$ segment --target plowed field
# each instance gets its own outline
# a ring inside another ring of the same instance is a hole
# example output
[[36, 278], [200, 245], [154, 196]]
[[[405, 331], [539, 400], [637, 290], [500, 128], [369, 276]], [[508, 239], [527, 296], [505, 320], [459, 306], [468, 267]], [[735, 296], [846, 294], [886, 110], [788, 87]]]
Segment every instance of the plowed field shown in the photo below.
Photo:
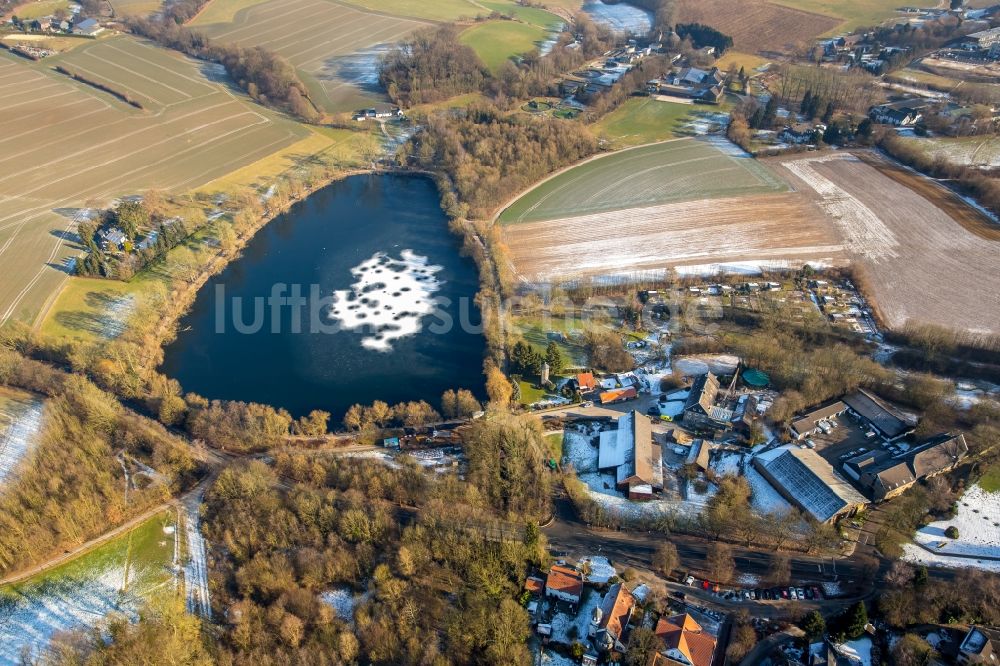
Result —
[[792, 49], [795, 45], [808, 43], [842, 23], [841, 19], [758, 0], [748, 0], [736, 4], [729, 0], [684, 0], [678, 4], [677, 20], [682, 23], [701, 23], [711, 26], [732, 37], [737, 50], [753, 53], [763, 51], [784, 51]]

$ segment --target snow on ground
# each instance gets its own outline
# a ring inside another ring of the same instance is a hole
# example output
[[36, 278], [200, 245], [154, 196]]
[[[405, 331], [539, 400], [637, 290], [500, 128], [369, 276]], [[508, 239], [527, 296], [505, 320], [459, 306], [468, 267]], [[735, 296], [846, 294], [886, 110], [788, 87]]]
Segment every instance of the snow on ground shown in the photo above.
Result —
[[590, 573], [585, 576], [587, 581], [599, 584], [603, 584], [608, 583], [611, 578], [617, 575], [617, 571], [611, 564], [607, 557], [599, 556], [589, 556], [580, 560], [579, 566], [582, 568], [584, 564], [589, 562], [590, 566]]
[[0, 395], [0, 487], [2, 487], [6, 479], [12, 475], [18, 463], [29, 450], [41, 428], [43, 409], [43, 401], [32, 398], [21, 399]]
[[853, 663], [861, 664], [861, 666], [871, 666], [871, 651], [872, 645], [871, 640], [867, 635], [840, 645], [834, 645], [835, 649]]
[[367, 594], [355, 594], [351, 588], [346, 586], [341, 586], [320, 593], [319, 597], [321, 601], [331, 607], [334, 611], [338, 618], [347, 622], [353, 624], [354, 620], [354, 612], [358, 605], [365, 601]]
[[716, 374], [732, 374], [736, 369], [739, 363], [739, 357], [725, 354], [707, 355], [687, 356], [674, 359], [674, 370], [689, 376], [703, 375], [710, 371]]
[[736, 452], [725, 452], [715, 458], [711, 463], [711, 468], [717, 475], [722, 476], [728, 475], [735, 476], [740, 474], [742, 466], [743, 454]]
[[382, 463], [389, 467], [398, 469], [400, 465], [388, 452], [379, 450], [370, 450], [368, 451], [346, 452], [338, 455], [343, 458], [366, 459]]
[[183, 503], [185, 535], [187, 547], [187, 560], [183, 567], [184, 573], [186, 605], [189, 612], [210, 620], [212, 616], [208, 584], [208, 575], [205, 542], [200, 530], [200, 510], [203, 494], [198, 493]]
[[671, 401], [678, 400], [683, 401], [687, 399], [690, 393], [690, 389], [683, 389], [681, 390], [673, 391], [664, 396], [666, 400]]
[[593, 437], [575, 430], [565, 429], [563, 440], [563, 453], [564, 459], [571, 463], [578, 475], [597, 472], [598, 448], [590, 443]]
[[421, 330], [423, 317], [434, 312], [437, 303], [432, 295], [440, 289], [441, 283], [435, 276], [443, 267], [429, 264], [427, 257], [417, 255], [410, 250], [405, 249], [400, 252], [400, 259], [393, 259], [381, 251], [350, 270], [356, 280], [349, 289], [333, 292], [334, 302], [329, 315], [341, 328], [349, 330], [359, 329], [374, 332], [361, 341], [364, 348], [390, 353], [393, 340], [414, 335]]
[[757, 586], [760, 584], [761, 580], [760, 576], [749, 573], [741, 573], [737, 578], [737, 583], [745, 587], [752, 588]]
[[660, 403], [658, 407], [660, 415], [666, 415], [675, 418], [681, 414], [684, 411], [685, 401], [669, 401], [665, 403]]
[[[585, 642], [588, 634], [589, 625], [595, 608], [600, 604], [602, 596], [597, 590], [585, 586], [576, 616], [572, 616], [561, 610], [554, 615], [551, 622], [552, 630], [551, 640], [564, 644], [569, 645], [575, 642]], [[575, 639], [569, 635], [571, 630], [575, 626], [577, 630]]]
[[623, 3], [607, 4], [600, 0], [589, 0], [581, 7], [585, 13], [589, 14], [595, 23], [603, 24], [612, 30], [618, 32], [626, 32], [636, 35], [641, 35], [650, 31], [652, 27], [652, 14], [645, 10]]
[[100, 332], [100, 336], [110, 340], [119, 337], [124, 330], [128, 320], [135, 308], [136, 304], [134, 295], [126, 295], [109, 304], [99, 319], [101, 328]]
[[835, 598], [843, 594], [840, 582], [836, 581], [827, 581], [820, 584], [824, 595], [829, 598]]
[[[1000, 493], [988, 493], [977, 484], [970, 487], [959, 500], [957, 516], [949, 520], [933, 522], [915, 532], [915, 541], [943, 555], [956, 554], [976, 556], [1000, 557]], [[945, 531], [953, 526], [959, 530], [959, 538], [953, 540], [945, 536]]]
[[991, 572], [1000, 573], [1000, 560], [985, 560], [948, 556], [929, 552], [912, 543], [906, 543], [903, 548], [902, 560], [916, 564], [953, 568], [974, 568]]
[[577, 662], [571, 658], [549, 650], [542, 650], [540, 661], [541, 666], [577, 666]]

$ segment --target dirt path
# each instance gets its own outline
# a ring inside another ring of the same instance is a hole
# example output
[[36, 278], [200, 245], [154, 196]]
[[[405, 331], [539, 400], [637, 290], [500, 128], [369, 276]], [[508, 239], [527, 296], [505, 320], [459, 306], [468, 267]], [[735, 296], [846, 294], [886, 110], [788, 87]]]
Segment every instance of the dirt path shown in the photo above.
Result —
[[154, 516], [171, 508], [177, 504], [177, 499], [173, 499], [149, 509], [112, 530], [90, 540], [54, 558], [24, 570], [8, 575], [0, 580], [0, 585], [13, 584], [23, 581], [72, 560], [81, 555], [125, 533]]

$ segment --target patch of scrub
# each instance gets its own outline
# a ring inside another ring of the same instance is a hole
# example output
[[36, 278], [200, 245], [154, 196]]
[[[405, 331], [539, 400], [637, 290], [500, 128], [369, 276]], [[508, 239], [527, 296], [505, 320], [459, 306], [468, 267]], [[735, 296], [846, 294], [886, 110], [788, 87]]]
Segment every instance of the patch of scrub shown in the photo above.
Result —
[[12, 479], [17, 465], [34, 443], [41, 429], [44, 402], [27, 394], [0, 392], [0, 489], [8, 479]]
[[351, 270], [356, 280], [351, 289], [334, 292], [334, 302], [329, 313], [330, 318], [345, 330], [369, 329], [373, 334], [362, 339], [362, 347], [373, 350], [387, 352], [392, 350], [391, 341], [420, 333], [423, 317], [434, 311], [436, 304], [433, 294], [439, 290], [442, 284], [434, 275], [444, 267], [429, 264], [427, 257], [417, 255], [410, 250], [402, 250], [399, 259], [393, 259], [381, 251]]
[[110, 613], [120, 613], [132, 619], [137, 618], [139, 609], [150, 600], [161, 594], [173, 594], [174, 577], [170, 565], [174, 550], [172, 514], [166, 513], [150, 519], [128, 533], [55, 569], [15, 585], [0, 586], [0, 664], [19, 663], [24, 649], [34, 656], [42, 655], [54, 633], [96, 626]]

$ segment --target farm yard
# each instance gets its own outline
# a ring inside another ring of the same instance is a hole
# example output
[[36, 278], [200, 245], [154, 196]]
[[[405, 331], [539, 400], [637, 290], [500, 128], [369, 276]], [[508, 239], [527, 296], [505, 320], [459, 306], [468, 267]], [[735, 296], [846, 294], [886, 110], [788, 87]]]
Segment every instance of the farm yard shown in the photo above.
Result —
[[19, 663], [23, 650], [28, 649], [36, 658], [55, 634], [72, 629], [92, 627], [110, 613], [121, 613], [135, 619], [140, 608], [148, 601], [174, 594], [177, 579], [173, 567], [177, 552], [175, 548], [176, 528], [171, 511], [152, 518], [129, 532], [69, 562], [43, 574], [14, 585], [0, 586], [0, 606], [5, 610], [0, 615], [0, 663]]
[[709, 25], [732, 37], [735, 50], [751, 53], [788, 51], [803, 43], [808, 43], [820, 36], [837, 28], [842, 24], [842, 19], [783, 5], [785, 4], [800, 4], [795, 0], [782, 4], [776, 4], [763, 0], [748, 0], [740, 4], [737, 12], [730, 0], [685, 0], [677, 4], [677, 21], [684, 23], [696, 22]]
[[351, 111], [383, 98], [375, 89], [378, 57], [387, 48], [426, 23], [411, 19], [387, 15], [384, 7], [375, 13], [325, 0], [270, 0], [235, 11], [232, 21], [207, 23], [222, 14], [207, 12], [198, 16], [190, 25], [216, 41], [244, 46], [261, 46], [272, 50], [290, 62], [300, 73], [314, 103], [330, 113]]
[[[0, 285], [0, 324], [13, 317], [33, 320], [70, 272], [72, 259], [81, 251], [72, 233], [77, 221], [89, 215], [84, 205], [105, 205], [114, 198], [154, 187], [172, 193], [195, 188], [292, 145], [313, 134], [307, 128], [275, 114], [232, 92], [226, 83], [218, 81], [215, 68], [125, 36], [96, 41], [35, 64], [0, 53], [0, 190], [0, 260], [4, 261], [7, 278]], [[141, 110], [102, 90], [54, 71], [53, 66], [61, 66], [144, 106]]]
[[775, 169], [782, 169], [794, 187], [821, 207], [843, 237], [847, 251], [867, 267], [878, 310], [887, 325], [897, 328], [909, 321], [993, 334], [1000, 330], [995, 314], [1000, 308], [1000, 275], [994, 270], [1000, 236], [986, 218], [942, 186], [896, 166], [870, 153], [856, 155], [842, 152], [815, 157], [801, 157], [767, 162]]
[[561, 219], [683, 201], [784, 192], [788, 187], [769, 171], [730, 144], [700, 139], [684, 138], [618, 152], [587, 161], [559, 173], [531, 189], [500, 214], [499, 221], [506, 225]]

